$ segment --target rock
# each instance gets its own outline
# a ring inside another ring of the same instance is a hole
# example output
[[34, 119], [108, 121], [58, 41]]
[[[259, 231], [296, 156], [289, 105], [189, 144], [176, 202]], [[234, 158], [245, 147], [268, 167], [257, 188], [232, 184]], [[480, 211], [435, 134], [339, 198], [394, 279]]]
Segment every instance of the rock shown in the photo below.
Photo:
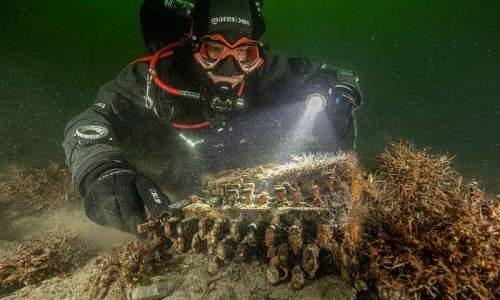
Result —
[[173, 281], [159, 281], [147, 286], [139, 286], [135, 288], [130, 292], [129, 296], [129, 300], [154, 300], [161, 299], [169, 295], [174, 292], [178, 285], [176, 281], [172, 280]]

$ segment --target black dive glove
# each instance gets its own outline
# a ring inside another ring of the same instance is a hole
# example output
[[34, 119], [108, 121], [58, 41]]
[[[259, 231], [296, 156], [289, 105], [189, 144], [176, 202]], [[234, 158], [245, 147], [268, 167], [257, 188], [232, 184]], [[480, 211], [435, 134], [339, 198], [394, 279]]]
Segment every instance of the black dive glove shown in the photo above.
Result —
[[138, 225], [146, 222], [146, 208], [153, 214], [157, 215], [168, 212], [169, 199], [154, 182], [144, 176], [137, 173], [131, 169], [127, 168], [113, 168], [102, 172], [102, 168], [98, 168], [89, 173], [83, 183], [81, 191], [85, 201], [85, 207], [86, 215], [94, 222], [101, 225], [114, 227], [121, 230], [136, 233]]

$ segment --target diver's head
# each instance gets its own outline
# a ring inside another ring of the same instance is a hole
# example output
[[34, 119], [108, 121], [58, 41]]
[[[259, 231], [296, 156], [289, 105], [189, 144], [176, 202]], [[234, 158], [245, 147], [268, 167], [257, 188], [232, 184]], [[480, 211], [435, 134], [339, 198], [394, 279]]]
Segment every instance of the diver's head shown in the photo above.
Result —
[[226, 88], [233, 89], [243, 81], [244, 76], [251, 73], [263, 64], [263, 60], [260, 55], [260, 44], [259, 40], [265, 29], [264, 20], [260, 12], [263, 1], [249, 0], [198, 0], [193, 11], [193, 38], [195, 42], [194, 59], [213, 84], [217, 86], [222, 85]]

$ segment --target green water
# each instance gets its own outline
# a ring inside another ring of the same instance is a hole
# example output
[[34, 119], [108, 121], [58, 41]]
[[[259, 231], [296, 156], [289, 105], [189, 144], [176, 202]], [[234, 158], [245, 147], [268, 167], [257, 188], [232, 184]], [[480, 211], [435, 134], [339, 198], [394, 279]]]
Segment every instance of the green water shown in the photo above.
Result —
[[[363, 162], [369, 166], [374, 164], [373, 158], [381, 152], [387, 143], [401, 139], [409, 140], [421, 147], [430, 147], [434, 152], [456, 154], [454, 164], [464, 175], [479, 179], [490, 193], [500, 193], [500, 0], [466, 1], [327, 1], [267, 0], [265, 10], [268, 26], [264, 40], [280, 50], [325, 61], [331, 64], [355, 69], [360, 73], [366, 101], [359, 115], [360, 127], [360, 151]], [[100, 0], [17, 1], [5, 2], [0, 9], [0, 166], [14, 163], [32, 166], [44, 165], [48, 159], [63, 161], [62, 134], [66, 121], [92, 103], [99, 85], [114, 77], [127, 62], [144, 53], [139, 29], [137, 13], [140, 1]]]

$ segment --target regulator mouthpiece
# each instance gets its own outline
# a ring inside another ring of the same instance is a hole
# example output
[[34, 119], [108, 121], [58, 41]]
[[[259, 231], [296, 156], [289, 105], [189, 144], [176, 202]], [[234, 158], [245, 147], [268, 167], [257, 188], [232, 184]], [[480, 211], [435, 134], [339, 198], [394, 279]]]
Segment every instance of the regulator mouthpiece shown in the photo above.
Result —
[[210, 105], [214, 113], [221, 114], [231, 111], [233, 106], [233, 101], [229, 98], [217, 96], [216, 96], [211, 100]]
[[312, 93], [306, 97], [307, 109], [308, 110], [312, 112], [318, 112], [323, 111], [326, 109], [327, 105], [327, 98], [323, 95], [319, 93]]

